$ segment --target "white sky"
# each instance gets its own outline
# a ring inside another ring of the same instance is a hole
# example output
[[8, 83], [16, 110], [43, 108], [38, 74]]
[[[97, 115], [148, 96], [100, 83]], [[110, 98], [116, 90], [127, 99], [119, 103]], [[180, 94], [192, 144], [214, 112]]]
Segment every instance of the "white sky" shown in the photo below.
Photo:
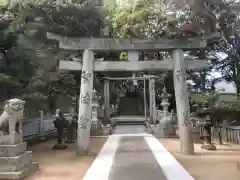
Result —
[[[236, 87], [234, 83], [232, 82], [230, 82], [230, 83], [224, 80], [215, 84], [216, 91], [224, 93], [236, 93]], [[213, 71], [212, 76], [216, 78], [222, 77], [221, 73], [219, 72], [214, 72]], [[222, 60], [223, 60], [228, 56], [224, 53], [218, 53], [218, 54], [221, 59]]]
[[[215, 84], [216, 91], [224, 93], [236, 93], [236, 88], [234, 83], [230, 82], [230, 83], [225, 81], [225, 80], [222, 81]], [[213, 76], [217, 78], [217, 77], [221, 77], [221, 73], [217, 72], [215, 72], [214, 71]]]

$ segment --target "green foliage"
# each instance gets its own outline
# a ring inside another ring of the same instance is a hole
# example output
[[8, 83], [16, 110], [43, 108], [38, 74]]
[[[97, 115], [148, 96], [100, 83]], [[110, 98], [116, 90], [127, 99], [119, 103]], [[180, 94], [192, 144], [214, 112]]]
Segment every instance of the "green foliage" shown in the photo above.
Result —
[[215, 92], [211, 92], [206, 94], [205, 93], [204, 100], [205, 102], [208, 106], [213, 107], [217, 105], [219, 98], [219, 94], [218, 94]]
[[6, 29], [2, 30], [4, 31], [0, 31], [1, 36], [0, 39], [0, 51], [2, 64], [0, 68], [0, 84], [1, 88], [5, 88], [7, 92], [9, 97], [18, 96], [23, 92], [23, 88], [27, 85], [28, 81], [34, 73], [34, 69], [35, 65], [31, 61], [31, 59], [27, 58], [22, 52], [18, 51], [17, 44], [17, 34], [13, 32], [4, 33]]
[[128, 60], [128, 54], [126, 52], [122, 52], [120, 55], [120, 60]]
[[48, 5], [41, 5], [43, 6], [38, 6], [32, 9], [35, 12], [39, 11], [39, 15], [42, 15], [44, 23], [47, 27], [47, 31], [48, 31], [66, 36], [88, 37], [93, 36], [98, 36], [101, 34], [101, 30], [104, 25], [104, 19], [101, 14], [100, 10], [95, 8], [91, 6], [87, 6], [83, 8], [80, 8], [76, 6], [72, 6], [56, 7], [58, 8]]
[[157, 9], [153, 6], [153, 2], [149, 0], [144, 0], [144, 1], [133, 6], [118, 7], [116, 8], [112, 18], [113, 26], [115, 32], [117, 36], [130, 38], [133, 37], [149, 37], [160, 36], [164, 34], [168, 28], [169, 20], [163, 7], [161, 7]]
[[38, 69], [35, 75], [35, 76], [32, 77], [27, 87], [28, 93], [30, 96], [36, 92], [41, 92], [44, 98], [45, 97], [49, 97], [47, 96], [56, 97], [60, 95], [70, 96], [71, 95], [75, 95], [74, 92], [75, 92], [73, 88], [75, 85], [76, 84], [72, 75], [68, 73], [62, 72], [61, 72], [57, 78], [57, 80], [53, 81], [50, 78], [47, 73], [40, 69]]
[[[104, 0], [105, 8], [95, 8], [90, 5], [82, 4], [82, 1], [75, 0], [73, 4], [68, 1], [44, 0], [32, 1], [20, 0], [3, 1], [4, 8], [0, 9], [3, 16], [0, 19], [0, 52], [3, 58], [3, 65], [0, 69], [0, 83], [1, 87], [8, 88], [9, 96], [22, 94], [26, 86], [28, 90], [22, 95], [26, 98], [31, 99], [55, 100], [60, 95], [75, 94], [77, 88], [75, 84], [74, 76], [69, 73], [56, 73], [56, 78], [52, 80], [48, 67], [56, 64], [56, 60], [63, 58], [63, 52], [60, 52], [55, 43], [49, 45], [46, 36], [46, 32], [52, 32], [61, 35], [71, 37], [85, 37], [114, 36], [130, 38], [135, 37], [145, 38], [172, 37], [178, 37], [196, 30], [185, 27], [184, 31], [181, 27], [185, 22], [168, 16], [168, 10], [162, 2], [158, 8], [154, 7], [154, 1], [150, 0], [144, 0], [140, 1], [135, 5], [123, 7], [116, 7], [116, 1]], [[233, 2], [229, 3], [219, 0], [219, 2], [210, 8], [217, 21], [210, 27], [208, 19], [210, 15], [205, 13], [205, 9], [195, 9], [191, 6], [192, 14], [202, 12], [204, 15], [204, 23], [197, 24], [197, 29], [208, 29], [216, 25], [217, 30], [221, 33], [221, 38], [209, 41], [207, 52], [215, 57], [208, 58], [211, 62], [211, 67], [207, 70], [196, 73], [189, 72], [190, 78], [196, 83], [196, 87], [204, 91], [209, 83], [206, 77], [213, 68], [221, 70], [224, 79], [234, 81], [237, 85], [238, 92], [240, 92], [239, 59], [239, 47], [233, 39], [239, 41], [239, 35], [237, 30], [239, 29], [239, 6]], [[159, 86], [163, 84], [164, 79], [170, 94], [174, 93], [171, 73], [158, 74], [162, 79]], [[223, 51], [228, 56], [224, 60], [220, 60], [215, 54]], [[121, 53], [120, 60], [127, 60], [127, 53]], [[215, 100], [211, 95], [208, 100], [212, 105]], [[206, 2], [212, 3], [207, 0], [203, 0]], [[191, 54], [192, 57], [197, 54]], [[201, 13], [197, 16], [201, 17]]]
[[[83, 6], [77, 3], [73, 4], [66, 3], [60, 4], [56, 4], [54, 0], [48, 1], [43, 0], [37, 1], [20, 1], [20, 0], [13, 4], [9, 3], [1, 9], [1, 13], [4, 14], [4, 22], [6, 22], [3, 27], [2, 19], [0, 17], [0, 34], [0, 52], [3, 57], [3, 64], [0, 68], [0, 84], [1, 88], [7, 89], [9, 98], [16, 96], [32, 101], [44, 101], [49, 104], [51, 110], [54, 108], [54, 104], [59, 96], [76, 96], [76, 93], [79, 89], [79, 83], [77, 88], [73, 73], [65, 72], [49, 72], [50, 66], [56, 66], [56, 61], [65, 55], [61, 52], [54, 48], [55, 44], [48, 44], [46, 33], [48, 31], [62, 35], [69, 36], [82, 36], [86, 37], [95, 36], [100, 36], [102, 32], [102, 28], [105, 24], [101, 9], [93, 8], [91, 5]], [[52, 77], [54, 74], [54, 80]]]

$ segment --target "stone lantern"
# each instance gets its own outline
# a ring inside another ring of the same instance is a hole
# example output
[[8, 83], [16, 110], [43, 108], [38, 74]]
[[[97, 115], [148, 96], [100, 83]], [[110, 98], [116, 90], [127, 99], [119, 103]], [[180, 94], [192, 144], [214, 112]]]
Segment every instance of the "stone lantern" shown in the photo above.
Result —
[[167, 93], [167, 90], [165, 86], [163, 89], [163, 92], [161, 96], [159, 96], [163, 99], [162, 100], [161, 106], [163, 107], [163, 117], [159, 122], [160, 129], [160, 133], [162, 137], [167, 137], [172, 134], [173, 134], [173, 130], [172, 117], [169, 115], [168, 108], [170, 104], [169, 101], [169, 97], [170, 99], [171, 95]]
[[99, 101], [99, 99], [100, 98], [97, 94], [97, 91], [94, 89], [93, 88], [92, 97], [92, 110], [91, 125], [91, 134], [98, 134], [100, 129], [101, 129], [101, 123], [98, 118]]
[[216, 146], [213, 145], [211, 141], [211, 128], [213, 124], [212, 122], [211, 115], [212, 113], [210, 108], [204, 108], [203, 110], [197, 113], [196, 112], [196, 117], [199, 118], [199, 122], [198, 122], [201, 127], [202, 125], [202, 134], [204, 138], [204, 143], [201, 147], [201, 148], [209, 150], [216, 150]]
[[163, 92], [161, 96], [160, 97], [162, 98], [162, 102], [161, 105], [163, 108], [163, 117], [161, 121], [163, 121], [165, 119], [169, 119], [168, 112], [168, 108], [170, 104], [169, 101], [169, 97], [170, 99], [171, 95], [167, 93], [166, 87], [164, 87], [163, 90]]
[[152, 133], [156, 136], [159, 137], [168, 137], [174, 133], [173, 130], [173, 126], [172, 117], [168, 112], [168, 108], [170, 104], [168, 100], [171, 95], [167, 93], [166, 87], [163, 88], [163, 93], [159, 96], [162, 98], [162, 102], [161, 105], [163, 108], [163, 116], [162, 118], [157, 125], [150, 125]]

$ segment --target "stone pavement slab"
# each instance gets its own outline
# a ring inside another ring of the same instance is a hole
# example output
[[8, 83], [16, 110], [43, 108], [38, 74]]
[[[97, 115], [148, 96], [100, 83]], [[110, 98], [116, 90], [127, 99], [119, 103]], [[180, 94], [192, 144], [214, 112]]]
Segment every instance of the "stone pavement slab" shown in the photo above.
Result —
[[174, 158], [161, 144], [155, 137], [150, 134], [143, 133], [141, 134], [117, 134], [110, 136], [102, 149], [91, 166], [83, 179], [84, 180], [151, 180], [195, 180]]
[[151, 151], [148, 146], [143, 136], [138, 136], [133, 137], [130, 136], [126, 137], [121, 137], [120, 139], [119, 146], [116, 153], [109, 177], [109, 180], [167, 180], [162, 170]]

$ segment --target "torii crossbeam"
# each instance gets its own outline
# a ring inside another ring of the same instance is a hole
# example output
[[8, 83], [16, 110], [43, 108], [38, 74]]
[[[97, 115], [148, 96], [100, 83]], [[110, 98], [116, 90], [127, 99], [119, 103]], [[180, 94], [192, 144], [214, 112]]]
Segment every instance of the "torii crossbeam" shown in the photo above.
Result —
[[[94, 71], [99, 72], [107, 72], [107, 71], [111, 72], [122, 71], [130, 71], [135, 72], [139, 71], [143, 72], [149, 71], [147, 72], [160, 71], [166, 71], [173, 70], [174, 68], [173, 62], [170, 58], [170, 60], [158, 60], [138, 61], [94, 61]], [[82, 67], [82, 62], [76, 61], [68, 61], [60, 60], [59, 63], [59, 69], [62, 70], [81, 71]], [[195, 60], [185, 60], [184, 64], [186, 69], [190, 69], [194, 70], [201, 69], [208, 67], [208, 62], [204, 59], [199, 59]]]

